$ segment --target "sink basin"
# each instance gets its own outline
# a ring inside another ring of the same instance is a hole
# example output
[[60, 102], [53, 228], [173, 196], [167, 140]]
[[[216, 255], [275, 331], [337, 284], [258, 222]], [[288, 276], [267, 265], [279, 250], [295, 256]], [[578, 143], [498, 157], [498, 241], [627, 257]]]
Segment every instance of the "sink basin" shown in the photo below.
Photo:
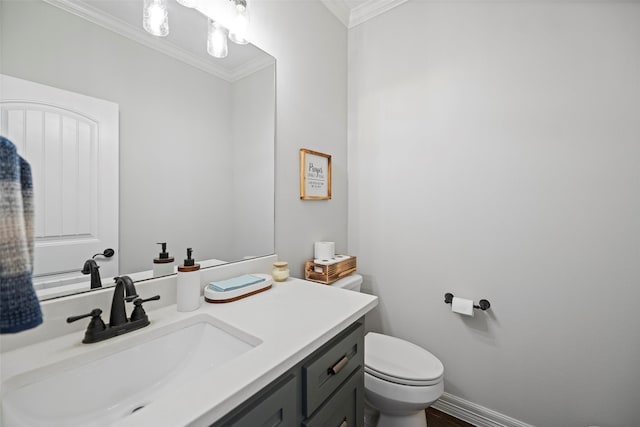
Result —
[[144, 330], [104, 342], [95, 350], [89, 347], [96, 344], [85, 345], [86, 352], [58, 363], [21, 374], [9, 379], [2, 384], [2, 417], [4, 426], [107, 426], [143, 408], [163, 392], [195, 378], [202, 372], [220, 368], [230, 361], [260, 344], [259, 339], [220, 322], [204, 313], [160, 328]]

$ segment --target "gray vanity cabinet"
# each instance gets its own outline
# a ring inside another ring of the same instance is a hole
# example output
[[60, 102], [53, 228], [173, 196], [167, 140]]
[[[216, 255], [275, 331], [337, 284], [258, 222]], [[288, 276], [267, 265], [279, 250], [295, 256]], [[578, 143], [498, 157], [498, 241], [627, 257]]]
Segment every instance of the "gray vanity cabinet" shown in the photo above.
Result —
[[296, 426], [297, 414], [297, 378], [291, 374], [287, 374], [268, 386], [249, 401], [250, 405], [241, 411], [229, 421], [219, 425], [239, 427], [292, 427]]
[[287, 373], [280, 377], [222, 419], [215, 423], [213, 427], [292, 427], [296, 426], [309, 427], [359, 427], [363, 425], [364, 415], [364, 331], [362, 319], [345, 329]]
[[341, 386], [335, 394], [328, 400], [321, 407], [313, 416], [302, 421], [303, 427], [350, 427], [363, 425], [364, 411], [364, 396], [363, 369], [360, 367], [351, 375], [345, 384]]

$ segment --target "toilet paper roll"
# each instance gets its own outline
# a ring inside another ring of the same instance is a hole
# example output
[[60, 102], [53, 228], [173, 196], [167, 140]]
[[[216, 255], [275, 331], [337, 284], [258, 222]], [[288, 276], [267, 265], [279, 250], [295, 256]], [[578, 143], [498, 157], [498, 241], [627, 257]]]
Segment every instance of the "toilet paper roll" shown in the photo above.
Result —
[[472, 316], [474, 315], [473, 300], [463, 298], [453, 297], [452, 304], [452, 310], [453, 312], [465, 315]]
[[315, 242], [314, 247], [314, 259], [324, 259], [329, 260], [335, 256], [335, 242]]

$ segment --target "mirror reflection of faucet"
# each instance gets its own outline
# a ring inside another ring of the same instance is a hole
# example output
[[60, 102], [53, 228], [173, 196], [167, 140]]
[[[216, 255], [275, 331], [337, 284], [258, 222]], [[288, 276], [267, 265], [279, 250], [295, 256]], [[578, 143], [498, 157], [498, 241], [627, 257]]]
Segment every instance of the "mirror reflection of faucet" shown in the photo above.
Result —
[[[150, 322], [147, 315], [142, 306], [144, 302], [159, 300], [161, 296], [157, 295], [146, 299], [139, 298], [133, 280], [128, 276], [115, 277], [115, 287], [112, 300], [110, 318], [109, 324], [105, 324], [101, 318], [102, 310], [97, 308], [88, 313], [82, 315], [67, 317], [67, 323], [71, 323], [84, 318], [91, 317], [91, 320], [86, 330], [82, 343], [94, 343], [148, 326]], [[126, 314], [125, 302], [133, 302], [135, 306], [129, 320]]]
[[112, 257], [115, 253], [114, 249], [108, 248], [101, 253], [96, 254], [90, 259], [85, 262], [82, 270], [80, 271], [84, 274], [90, 275], [91, 281], [90, 288], [93, 289], [100, 288], [102, 287], [99, 269], [100, 268], [95, 260], [95, 256], [102, 256], [106, 258]]

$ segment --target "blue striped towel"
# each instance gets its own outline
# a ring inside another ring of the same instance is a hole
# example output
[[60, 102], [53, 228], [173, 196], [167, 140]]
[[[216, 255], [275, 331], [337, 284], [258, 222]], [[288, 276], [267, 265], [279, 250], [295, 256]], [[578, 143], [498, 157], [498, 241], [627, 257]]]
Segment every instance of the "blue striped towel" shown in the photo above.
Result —
[[34, 212], [33, 207], [33, 190], [31, 168], [27, 161], [19, 156], [15, 147], [8, 139], [0, 136], [0, 329], [0, 333], [17, 333], [37, 326], [43, 322], [40, 305], [32, 283], [34, 238], [33, 229]]

